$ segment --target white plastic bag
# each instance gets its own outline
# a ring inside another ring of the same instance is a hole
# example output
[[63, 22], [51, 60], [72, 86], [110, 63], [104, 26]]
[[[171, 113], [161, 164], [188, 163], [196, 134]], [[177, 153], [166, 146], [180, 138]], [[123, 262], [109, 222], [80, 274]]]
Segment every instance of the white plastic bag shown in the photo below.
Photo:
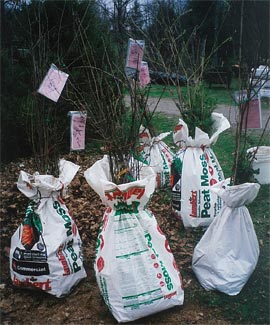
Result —
[[97, 242], [96, 257], [94, 265], [97, 281], [105, 302], [118, 322], [127, 322], [179, 305], [183, 305], [184, 295], [180, 274], [167, 241], [160, 229], [153, 214], [145, 207], [155, 189], [155, 174], [151, 167], [145, 165], [140, 168], [141, 179], [130, 183], [118, 185], [110, 182], [109, 163], [106, 155], [85, 172], [85, 177], [90, 186], [98, 193], [104, 204], [108, 206], [103, 218], [103, 222], [99, 232]]
[[60, 195], [60, 191], [65, 190], [68, 185], [74, 177], [80, 167], [70, 162], [61, 159], [59, 163], [60, 175], [58, 179], [51, 175], [39, 175], [38, 173], [31, 175], [21, 170], [17, 185], [20, 191], [32, 200], [27, 208], [25, 218], [14, 234], [11, 239], [10, 262], [10, 268], [11, 278], [14, 285], [19, 287], [34, 288], [38, 288], [58, 297], [61, 297], [68, 294], [72, 288], [82, 279], [86, 277], [86, 273], [83, 266], [82, 255], [82, 244], [77, 227], [69, 213]]
[[207, 290], [218, 290], [229, 295], [237, 295], [241, 290], [248, 280], [255, 268], [259, 257], [259, 247], [257, 238], [249, 212], [245, 205], [251, 203], [256, 197], [259, 191], [260, 185], [256, 183], [246, 183], [239, 185], [226, 187], [224, 181], [213, 186], [211, 190], [217, 193], [224, 201], [224, 205], [218, 217], [211, 224], [195, 248], [193, 253], [192, 266], [193, 270], [202, 286]]
[[172, 132], [167, 132], [163, 133], [156, 137], [151, 137], [150, 133], [148, 129], [141, 126], [140, 129], [140, 134], [141, 154], [145, 162], [151, 167], [152, 167], [156, 174], [156, 187], [157, 189], [170, 186], [170, 178], [171, 164], [174, 154], [168, 146], [162, 140]]
[[172, 206], [177, 216], [181, 218], [185, 227], [191, 227], [208, 226], [218, 214], [222, 206], [222, 200], [214, 193], [210, 193], [210, 186], [225, 179], [219, 163], [213, 151], [209, 146], [217, 141], [218, 135], [231, 126], [228, 121], [222, 114], [216, 113], [212, 113], [212, 118], [214, 121], [213, 129], [217, 129], [211, 138], [204, 132], [196, 127], [194, 139], [189, 136], [189, 131], [185, 122], [180, 119], [178, 124], [175, 129], [173, 137], [175, 142], [180, 148], [172, 160], [171, 171]]

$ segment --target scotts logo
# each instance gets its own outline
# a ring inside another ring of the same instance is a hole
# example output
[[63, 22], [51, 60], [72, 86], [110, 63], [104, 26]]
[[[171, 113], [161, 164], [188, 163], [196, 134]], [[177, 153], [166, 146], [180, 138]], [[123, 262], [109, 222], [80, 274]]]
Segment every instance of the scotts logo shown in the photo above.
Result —
[[65, 210], [65, 209], [62, 208], [60, 203], [57, 201], [56, 200], [53, 204], [53, 206], [56, 211], [62, 218], [65, 222], [64, 227], [67, 229], [66, 234], [68, 236], [72, 235], [72, 230], [71, 219]]
[[115, 199], [120, 199], [127, 200], [132, 197], [130, 196], [134, 196], [138, 199], [140, 199], [143, 195], [145, 192], [145, 187], [135, 187], [131, 188], [126, 191], [122, 191], [119, 189], [115, 189], [108, 191], [105, 192], [105, 195], [108, 200], [111, 201]]
[[33, 277], [29, 278], [25, 278], [25, 280], [24, 281], [20, 281], [14, 274], [13, 283], [15, 286], [24, 287], [34, 287], [42, 290], [47, 291], [51, 290], [51, 285], [50, 287], [51, 282], [48, 278], [48, 280], [43, 282], [39, 281], [37, 281], [37, 279]]

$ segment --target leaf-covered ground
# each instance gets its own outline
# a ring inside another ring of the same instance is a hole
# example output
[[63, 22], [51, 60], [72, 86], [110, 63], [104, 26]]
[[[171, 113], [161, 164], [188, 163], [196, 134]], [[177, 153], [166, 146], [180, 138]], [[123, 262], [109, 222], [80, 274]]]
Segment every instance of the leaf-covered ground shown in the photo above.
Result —
[[[83, 243], [84, 251], [84, 262], [87, 273], [87, 277], [66, 297], [58, 299], [46, 293], [12, 287], [9, 272], [9, 255], [10, 238], [23, 219], [28, 200], [18, 190], [16, 184], [20, 169], [31, 173], [35, 171], [32, 159], [8, 164], [1, 172], [1, 276], [0, 292], [1, 324], [113, 324], [117, 323], [106, 306], [100, 294], [95, 278], [93, 266], [96, 239], [99, 226], [105, 208], [99, 198], [86, 182], [82, 173], [97, 160], [99, 156], [90, 157], [85, 154], [70, 154], [64, 158], [79, 164], [81, 168], [71, 184], [65, 202], [78, 226]], [[185, 292], [185, 298], [184, 305], [133, 322], [133, 324], [231, 324], [225, 320], [221, 313], [222, 307], [210, 303], [206, 304], [195, 296], [203, 290], [199, 285], [191, 269], [192, 250], [202, 234], [200, 231], [185, 231], [180, 221], [172, 215], [170, 206], [169, 191], [164, 190], [155, 193], [151, 199], [149, 207], [154, 214], [161, 228], [166, 235], [183, 277]]]

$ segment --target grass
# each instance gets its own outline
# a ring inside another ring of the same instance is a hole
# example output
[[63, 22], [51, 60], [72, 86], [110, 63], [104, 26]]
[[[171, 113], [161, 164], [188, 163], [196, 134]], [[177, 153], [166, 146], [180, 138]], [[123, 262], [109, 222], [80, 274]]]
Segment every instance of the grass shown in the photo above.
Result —
[[[235, 130], [231, 128], [220, 134], [216, 144], [215, 143], [212, 147], [215, 153], [222, 168], [224, 175], [226, 178], [230, 177], [232, 173], [233, 161], [233, 157], [235, 146], [235, 140], [234, 135]], [[178, 122], [178, 117], [173, 116], [169, 117], [161, 113], [155, 113], [152, 120], [157, 135], [163, 132], [173, 131]], [[260, 133], [256, 130], [248, 130], [247, 137], [247, 148], [251, 148], [257, 146], [260, 138]], [[177, 148], [174, 144], [172, 134], [164, 139], [167, 145], [169, 145], [173, 152], [177, 152]], [[259, 145], [266, 146], [270, 146], [270, 142], [269, 131], [267, 136], [263, 137], [262, 141]]]
[[[234, 134], [234, 130], [229, 129], [222, 133], [221, 133], [216, 144], [212, 148], [214, 151], [223, 170], [224, 176], [227, 178], [231, 176], [233, 164], [233, 158], [235, 142]], [[247, 134], [247, 148], [251, 148], [257, 146], [260, 138], [258, 131], [249, 130]], [[265, 146], [270, 146], [270, 140], [269, 136], [265, 136], [262, 140], [260, 145]]]
[[[261, 185], [259, 193], [257, 197], [248, 207], [260, 245], [260, 257], [256, 269], [239, 295], [231, 297], [221, 293], [215, 292], [202, 292], [201, 288], [198, 289], [198, 299], [203, 301], [204, 304], [211, 305], [219, 308], [224, 318], [236, 324], [269, 324], [269, 269], [270, 265], [269, 254], [270, 234], [269, 229], [270, 221], [270, 189], [269, 185]], [[216, 145], [212, 147], [223, 169], [225, 177], [229, 177], [231, 173], [234, 145], [234, 138], [232, 130], [228, 130], [221, 134]], [[247, 139], [248, 148], [255, 146], [259, 138], [259, 134], [255, 132], [249, 132]], [[265, 138], [261, 145], [270, 145], [270, 138]]]
[[[183, 276], [192, 276], [194, 280], [193, 288], [185, 291], [185, 300], [194, 302], [205, 308], [214, 308], [216, 312], [226, 320], [234, 324], [269, 324], [269, 304], [270, 300], [269, 293], [269, 284], [270, 276], [269, 272], [270, 266], [269, 252], [270, 238], [270, 189], [269, 185], [261, 185], [259, 193], [257, 197], [248, 207], [254, 226], [260, 246], [260, 254], [258, 263], [255, 270], [241, 292], [235, 296], [231, 296], [215, 291], [205, 291], [199, 284], [191, 270], [181, 270]], [[220, 135], [217, 142], [213, 147], [215, 153], [223, 170], [225, 177], [230, 177], [233, 162], [234, 142], [234, 130], [230, 129]], [[159, 131], [170, 130], [174, 123], [177, 123], [177, 119], [171, 119], [164, 116], [156, 115], [154, 123], [159, 126]], [[259, 136], [258, 131], [249, 130], [247, 138], [247, 147], [254, 147], [258, 142]], [[194, 247], [203, 234], [201, 228], [193, 231], [191, 239]], [[262, 145], [270, 146], [270, 139], [267, 137], [263, 140]], [[184, 238], [187, 232], [183, 229], [180, 236]], [[171, 145], [166, 140], [167, 145]]]
[[223, 318], [235, 324], [269, 324], [269, 269], [270, 265], [269, 256], [269, 212], [270, 208], [269, 197], [270, 194], [268, 185], [262, 185], [258, 195], [254, 202], [248, 206], [249, 211], [253, 221], [258, 240], [260, 244], [260, 254], [258, 263], [255, 270], [242, 290], [237, 296], [230, 296], [216, 291], [208, 292], [198, 285], [194, 288], [192, 293], [186, 293], [186, 299], [193, 299], [203, 306], [216, 308]]
[[[213, 100], [218, 105], [223, 105], [234, 106], [235, 104], [233, 97], [234, 92], [239, 90], [237, 79], [233, 79], [231, 85], [230, 90], [223, 86], [212, 86], [210, 89], [206, 83], [205, 86], [205, 92], [206, 96]], [[157, 97], [159, 98], [162, 93], [162, 98], [167, 98], [178, 99], [177, 94], [176, 87], [174, 86], [151, 85], [150, 90], [149, 97]], [[262, 98], [261, 102], [262, 106], [262, 109], [269, 109], [270, 105], [270, 101], [269, 98]], [[181, 91], [184, 95], [188, 91], [186, 86], [181, 87]]]
[[[237, 86], [235, 81], [234, 83], [233, 81], [232, 86], [229, 90], [225, 87], [215, 87], [209, 88], [205, 83], [205, 92], [206, 96], [210, 98], [215, 100], [216, 104], [219, 104], [234, 105], [233, 96], [232, 98], [233, 92], [237, 90]], [[150, 90], [150, 97], [160, 97], [162, 93], [162, 98], [170, 98], [177, 99], [177, 93], [176, 88], [177, 87], [173, 86], [151, 85]], [[187, 87], [183, 86], [180, 89], [183, 94], [184, 95], [187, 91]]]
[[[195, 276], [190, 268], [180, 270], [184, 278], [192, 278], [193, 285], [185, 290], [185, 301], [201, 306], [204, 310], [213, 309], [218, 317], [219, 314], [225, 320], [234, 324], [269, 324], [269, 303], [270, 299], [269, 294], [269, 275], [270, 261], [269, 256], [270, 234], [270, 213], [270, 189], [269, 185], [262, 185], [257, 197], [248, 207], [260, 245], [260, 254], [258, 263], [255, 270], [247, 283], [239, 294], [235, 296], [229, 296], [223, 293], [216, 291], [205, 291], [200, 285]], [[230, 177], [233, 162], [234, 142], [234, 129], [228, 129], [219, 136], [217, 143], [212, 147], [215, 153], [223, 170], [225, 177]], [[168, 117], [161, 113], [156, 113], [153, 118], [153, 123], [156, 128], [156, 135], [160, 134], [161, 132], [172, 131], [178, 122], [178, 117]], [[247, 146], [252, 147], [256, 145], [260, 136], [257, 131], [248, 131]], [[194, 247], [203, 235], [203, 229], [197, 229], [192, 231], [192, 235], [188, 235], [190, 242]], [[163, 140], [176, 152], [177, 149], [173, 146], [172, 135]], [[269, 137], [263, 140], [262, 145], [270, 145]], [[164, 202], [170, 202], [170, 195], [163, 195]], [[187, 236], [187, 232], [182, 228], [180, 236], [183, 238]]]

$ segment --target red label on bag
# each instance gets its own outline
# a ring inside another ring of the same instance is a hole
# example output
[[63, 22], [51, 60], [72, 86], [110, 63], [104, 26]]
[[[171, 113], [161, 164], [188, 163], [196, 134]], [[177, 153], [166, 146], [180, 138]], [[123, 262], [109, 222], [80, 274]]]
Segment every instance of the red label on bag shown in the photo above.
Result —
[[174, 134], [175, 133], [179, 131], [183, 128], [183, 125], [180, 124], [176, 126], [174, 130]]
[[50, 285], [51, 281], [48, 279], [47, 281], [39, 282], [41, 281], [36, 281], [37, 279], [32, 277], [30, 278], [25, 278], [25, 280], [24, 281], [20, 281], [14, 274], [13, 283], [15, 286], [24, 287], [34, 287], [42, 290], [47, 291], [51, 290], [51, 286]]
[[191, 196], [189, 200], [191, 205], [191, 211], [190, 216], [193, 217], [197, 217], [197, 191], [191, 191]]
[[145, 187], [133, 187], [125, 191], [121, 191], [120, 189], [116, 188], [112, 190], [108, 191], [105, 192], [105, 195], [108, 200], [111, 201], [115, 199], [122, 199], [127, 200], [132, 197], [130, 196], [134, 196], [138, 199], [140, 199], [143, 195], [145, 192]]

